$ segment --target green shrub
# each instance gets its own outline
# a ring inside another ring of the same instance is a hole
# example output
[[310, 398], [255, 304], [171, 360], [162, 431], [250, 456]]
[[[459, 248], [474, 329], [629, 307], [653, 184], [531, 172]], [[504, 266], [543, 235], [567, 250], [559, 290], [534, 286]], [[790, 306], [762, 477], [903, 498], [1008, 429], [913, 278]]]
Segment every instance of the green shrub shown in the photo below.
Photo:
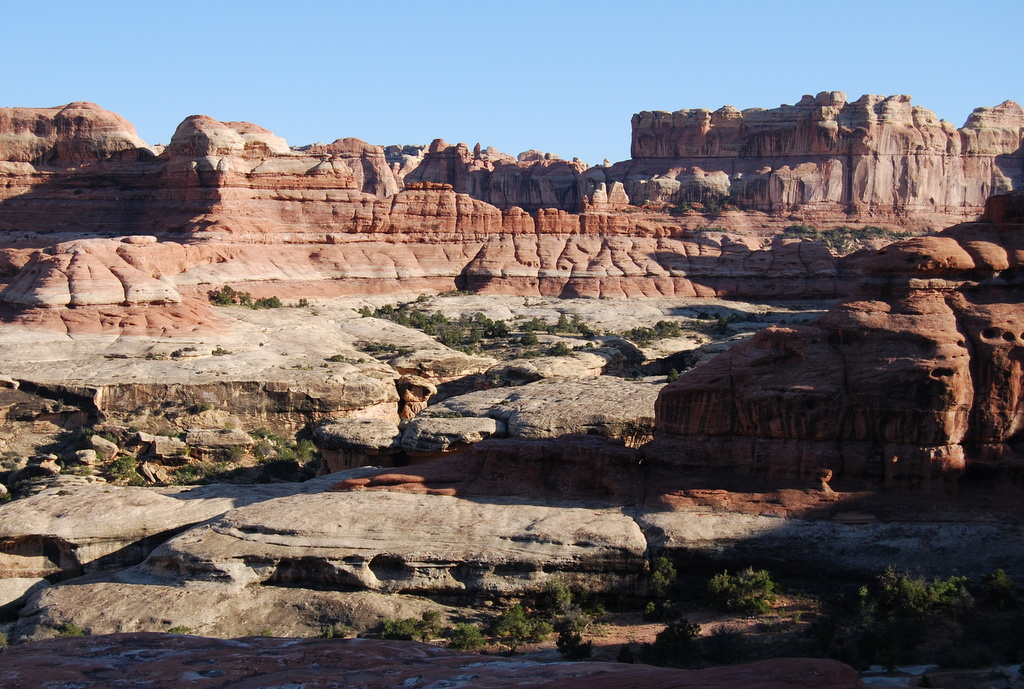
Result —
[[382, 639], [405, 640], [415, 640], [419, 635], [419, 630], [418, 621], [414, 618], [397, 619], [387, 618], [381, 619], [381, 630], [380, 634]]
[[66, 622], [57, 627], [57, 635], [60, 637], [83, 637], [89, 635], [89, 631], [72, 622]]
[[542, 599], [544, 607], [556, 614], [566, 614], [572, 606], [573, 602], [573, 596], [571, 590], [563, 583], [559, 581], [550, 581], [547, 587]]
[[671, 368], [668, 373], [666, 377], [666, 382], [671, 383], [679, 379], [680, 374], [678, 370], [674, 368]]
[[519, 339], [519, 344], [523, 346], [534, 346], [539, 344], [539, 339], [537, 335], [532, 331], [526, 331], [524, 335]]
[[140, 485], [144, 484], [144, 480], [137, 472], [139, 463], [134, 457], [123, 455], [113, 460], [107, 468], [106, 473], [116, 481], [132, 485]]
[[520, 645], [526, 642], [532, 642], [537, 643], [545, 641], [553, 631], [552, 625], [544, 620], [529, 620], [521, 604], [516, 604], [502, 613], [495, 622], [493, 629], [493, 636], [507, 643], [514, 651]]
[[769, 612], [773, 603], [777, 600], [778, 585], [773, 581], [767, 571], [748, 568], [735, 575], [730, 575], [727, 570], [713, 577], [710, 581], [708, 587], [719, 606], [726, 610], [754, 614], [765, 614]]
[[193, 631], [190, 627], [182, 625], [178, 625], [168, 629], [168, 633], [172, 634], [187, 635], [191, 635]]
[[640, 658], [642, 662], [649, 664], [677, 667], [685, 667], [696, 661], [699, 657], [699, 649], [696, 640], [700, 631], [699, 626], [684, 619], [669, 625], [657, 635], [655, 641], [651, 644], [642, 644]]
[[550, 352], [550, 356], [572, 356], [573, 351], [570, 347], [563, 342], [557, 342], [552, 348]]
[[568, 630], [564, 630], [558, 634], [556, 641], [556, 646], [559, 653], [566, 659], [572, 661], [577, 661], [584, 660], [590, 657], [592, 653], [593, 642], [589, 641], [583, 642], [581, 634]]
[[458, 623], [452, 633], [449, 648], [462, 651], [476, 651], [484, 645], [484, 639], [478, 627], [472, 624], [466, 623]]
[[654, 563], [654, 567], [651, 575], [650, 586], [652, 594], [658, 598], [664, 598], [668, 596], [671, 588], [675, 583], [678, 577], [678, 573], [672, 562], [666, 557], [662, 556], [657, 558]]
[[333, 625], [322, 627], [319, 636], [320, 638], [331, 639], [339, 638], [340, 639], [347, 638], [352, 632], [351, 628], [342, 624]]
[[1016, 595], [1019, 587], [1013, 582], [1009, 580], [1004, 570], [998, 569], [993, 572], [982, 577], [978, 597], [982, 602], [998, 610], [1011, 610], [1018, 608], [1018, 601]]

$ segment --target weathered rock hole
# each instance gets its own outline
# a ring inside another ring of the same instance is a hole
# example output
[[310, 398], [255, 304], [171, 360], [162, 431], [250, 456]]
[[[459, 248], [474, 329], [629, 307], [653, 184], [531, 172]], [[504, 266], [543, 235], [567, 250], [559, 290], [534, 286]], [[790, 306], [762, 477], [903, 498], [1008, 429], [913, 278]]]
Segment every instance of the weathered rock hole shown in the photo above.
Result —
[[991, 339], [996, 337], [996, 332], [993, 328], [988, 328], [983, 330], [981, 334], [983, 338], [987, 339]]
[[963, 340], [959, 340], [955, 343], [959, 347], [965, 347], [965, 341]]
[[945, 367], [941, 367], [935, 369], [931, 371], [930, 375], [934, 378], [939, 378], [951, 376], [954, 372], [953, 369]]
[[405, 579], [411, 578], [411, 574], [409, 571], [403, 558], [392, 555], [377, 555], [370, 562], [368, 566], [378, 580], [383, 581]]
[[1014, 333], [1008, 331], [1003, 333], [1002, 338], [1006, 341], [1011, 342], [1015, 340], [1016, 338], [1014, 334]]

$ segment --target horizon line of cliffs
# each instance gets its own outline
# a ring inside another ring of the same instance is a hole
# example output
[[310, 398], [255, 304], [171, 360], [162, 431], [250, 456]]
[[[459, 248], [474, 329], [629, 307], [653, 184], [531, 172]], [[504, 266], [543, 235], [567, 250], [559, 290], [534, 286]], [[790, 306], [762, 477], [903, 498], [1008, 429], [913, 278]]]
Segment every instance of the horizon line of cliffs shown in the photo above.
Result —
[[[622, 211], [660, 210], [692, 204], [762, 212], [774, 218], [827, 224], [868, 223], [934, 230], [981, 215], [986, 197], [1024, 186], [1024, 110], [1013, 101], [975, 110], [960, 129], [902, 96], [864, 96], [850, 103], [842, 92], [825, 92], [776, 109], [735, 109], [640, 112], [632, 120], [632, 159], [590, 168], [584, 163], [530, 150], [514, 158], [497, 150], [435, 141], [428, 146], [376, 146], [351, 137], [296, 148], [255, 123], [218, 121], [202, 115], [189, 116], [177, 128], [167, 147], [148, 146], [125, 118], [84, 101], [57, 108], [0, 108], [0, 231], [37, 233], [96, 231], [102, 226], [118, 235], [216, 231], [323, 235], [327, 233], [432, 232], [445, 228], [438, 215], [456, 215], [455, 233], [507, 232], [506, 224], [525, 232], [586, 233], [587, 217], [595, 231], [648, 236], [651, 230]], [[455, 197], [403, 205], [401, 191], [442, 192], [450, 188]], [[700, 214], [691, 220], [664, 217], [674, 228], [710, 223]], [[714, 225], [750, 224], [734, 212], [714, 217]]]

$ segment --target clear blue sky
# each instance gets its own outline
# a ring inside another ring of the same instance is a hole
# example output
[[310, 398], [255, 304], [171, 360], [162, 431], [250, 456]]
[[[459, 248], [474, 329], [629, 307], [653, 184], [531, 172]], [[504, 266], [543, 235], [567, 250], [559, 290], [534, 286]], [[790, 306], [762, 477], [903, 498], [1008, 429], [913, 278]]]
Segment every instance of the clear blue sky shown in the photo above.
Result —
[[511, 154], [532, 148], [595, 162], [628, 158], [632, 112], [700, 107], [774, 107], [823, 90], [843, 90], [853, 100], [864, 93], [913, 95], [914, 102], [961, 126], [973, 108], [1013, 100], [1024, 103], [1024, 78], [1021, 71], [1024, 0], [983, 3], [901, 0], [830, 3], [776, 0], [621, 2], [561, 0], [385, 2], [268, 1], [53, 0], [44, 4], [0, 0], [4, 57], [0, 75], [0, 106], [41, 107], [88, 99], [133, 121], [143, 140], [165, 144], [182, 118], [201, 113], [222, 120], [247, 120], [266, 127], [295, 145], [353, 136], [375, 143], [427, 143], [434, 138], [492, 145]]

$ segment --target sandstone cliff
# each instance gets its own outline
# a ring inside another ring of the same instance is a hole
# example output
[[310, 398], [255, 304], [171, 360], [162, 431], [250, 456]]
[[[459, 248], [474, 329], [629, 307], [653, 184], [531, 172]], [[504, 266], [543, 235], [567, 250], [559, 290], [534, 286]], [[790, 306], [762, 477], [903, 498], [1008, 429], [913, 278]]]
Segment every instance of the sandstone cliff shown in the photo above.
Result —
[[583, 175], [584, 194], [592, 197], [601, 184], [622, 183], [631, 203], [730, 202], [744, 209], [775, 213], [802, 213], [812, 218], [893, 223], [907, 222], [912, 215], [925, 217], [934, 224], [976, 219], [988, 196], [1021, 188], [1023, 168], [1024, 109], [1009, 100], [993, 108], [977, 108], [960, 130], [923, 107], [911, 105], [909, 96], [864, 96], [850, 103], [842, 92], [824, 92], [775, 109], [754, 108], [740, 111], [728, 105], [713, 112], [705, 109], [642, 112], [633, 116], [632, 159], [607, 168], [594, 168]]
[[1021, 348], [1024, 337], [1022, 270], [1024, 266], [1024, 194], [993, 198], [987, 217], [995, 222], [961, 224], [935, 236], [907, 240], [880, 250], [864, 267], [865, 277], [857, 294], [831, 310], [814, 325], [769, 328], [663, 389], [656, 406], [656, 436], [644, 453], [652, 461], [699, 471], [719, 471], [782, 479], [814, 479], [831, 474], [837, 479], [867, 479], [890, 485], [928, 486], [956, 479], [965, 469], [1017, 471], [1024, 461], [1024, 393]]
[[482, 151], [478, 144], [471, 153], [466, 144], [448, 145], [442, 140], [434, 140], [419, 165], [405, 176], [406, 182], [430, 182], [451, 184], [456, 192], [464, 193], [502, 209], [517, 207], [533, 212], [543, 208], [553, 208], [575, 212], [581, 209], [582, 198], [579, 194], [579, 176], [587, 167], [581, 160], [564, 161], [554, 155], [531, 151], [525, 152], [514, 158], [490, 148]]

